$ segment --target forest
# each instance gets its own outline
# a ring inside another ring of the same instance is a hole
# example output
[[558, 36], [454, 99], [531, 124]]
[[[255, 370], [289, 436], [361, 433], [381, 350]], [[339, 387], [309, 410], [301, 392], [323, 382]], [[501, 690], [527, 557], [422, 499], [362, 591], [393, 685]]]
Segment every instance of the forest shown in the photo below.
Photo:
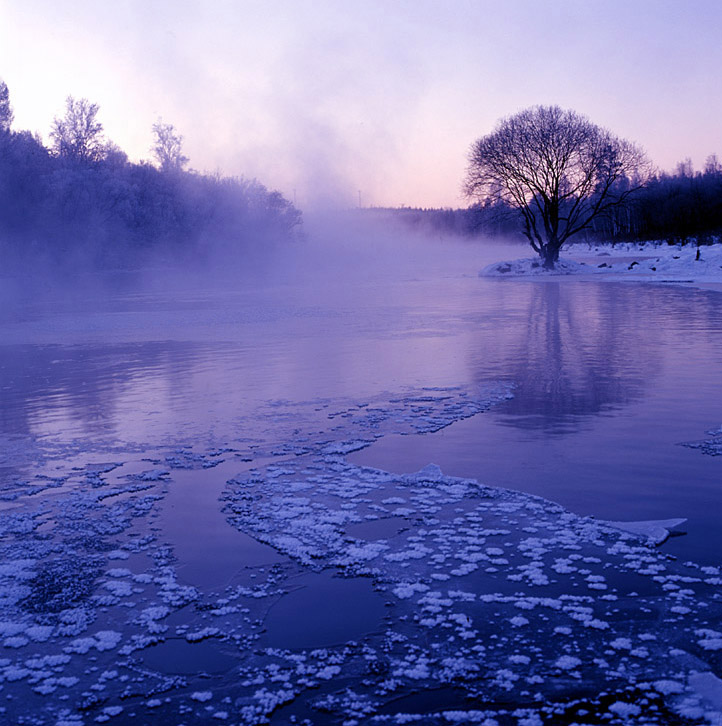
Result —
[[185, 169], [188, 159], [182, 154], [182, 138], [171, 125], [158, 121], [153, 127], [153, 161], [130, 162], [126, 154], [104, 136], [98, 105], [68, 96], [64, 114], [54, 119], [48, 147], [38, 134], [12, 129], [13, 113], [7, 85], [0, 80], [0, 251], [5, 271], [15, 265], [42, 264], [58, 268], [136, 268], [151, 261], [155, 263], [238, 252], [241, 259], [254, 248], [291, 237], [301, 222], [301, 213], [277, 191], [271, 191], [255, 179], [204, 174]]

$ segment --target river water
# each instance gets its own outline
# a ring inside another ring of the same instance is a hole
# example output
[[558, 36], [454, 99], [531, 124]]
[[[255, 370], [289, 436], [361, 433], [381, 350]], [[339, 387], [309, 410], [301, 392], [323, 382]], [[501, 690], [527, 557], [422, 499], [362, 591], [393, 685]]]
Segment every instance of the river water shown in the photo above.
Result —
[[138, 291], [133, 279], [88, 301], [83, 295], [28, 301], [2, 324], [0, 435], [15, 443], [93, 444], [148, 446], [170, 441], [223, 441], [255, 407], [269, 400], [361, 399], [405, 387], [475, 385], [501, 380], [513, 384], [514, 398], [487, 414], [462, 421], [425, 438], [389, 436], [351, 458], [395, 472], [411, 472], [433, 461], [448, 473], [540, 495], [582, 514], [621, 521], [689, 517], [689, 535], [669, 544], [671, 550], [713, 562], [722, 559], [720, 460], [679, 444], [707, 439], [706, 431], [722, 426], [719, 374], [722, 369], [722, 294], [659, 284], [582, 281], [495, 280], [476, 277], [477, 270], [491, 260], [524, 254], [524, 248], [447, 244], [442, 251], [425, 248], [419, 260], [407, 246], [399, 257], [383, 247], [378, 268], [367, 251], [358, 270], [350, 252], [347, 269], [314, 270], [311, 264], [300, 277], [241, 289], [182, 283]]
[[[261, 612], [249, 611], [249, 627], [265, 623], [258, 642], [271, 648], [313, 648], [359, 639], [384, 618], [384, 604], [365, 577], [341, 581], [311, 565], [325, 539], [287, 543], [240, 505], [260, 468], [278, 460], [291, 468], [266, 471], [268, 487], [287, 476], [289, 492], [298, 482], [292, 459], [331, 439], [329, 419], [349, 442], [346, 426], [360, 410], [402, 421], [408, 409], [425, 405], [423, 426], [379, 429], [373, 418], [362, 425], [361, 442], [344, 448], [347, 463], [405, 475], [435, 463], [444, 474], [544, 497], [577, 514], [608, 520], [688, 519], [688, 534], [667, 541], [663, 552], [704, 565], [721, 563], [722, 460], [685, 444], [709, 440], [722, 424], [722, 293], [666, 285], [565, 279], [501, 280], [477, 277], [477, 270], [494, 260], [524, 256], [523, 247], [406, 240], [403, 244], [346, 245], [318, 257], [301, 249], [259, 276], [187, 278], [131, 274], [95, 279], [77, 289], [21, 290], [0, 315], [0, 465], [6, 513], [36, 524], [11, 525], [14, 545], [30, 547], [21, 527], [34, 533], [28, 563], [53, 557], [39, 544], [45, 535], [79, 546], [65, 531], [78, 531], [78, 502], [85, 488], [111, 486], [118, 503], [135, 501], [133, 512], [104, 517], [94, 532], [126, 532], [108, 556], [120, 562], [110, 577], [134, 577], [139, 594], [152, 567], [177, 639], [136, 641], [143, 665], [176, 662], [167, 675], [193, 673], [196, 660], [208, 673], [225, 672], [237, 657], [214, 647], [188, 610], [195, 597], [187, 587], [210, 593], [234, 585], [248, 597], [252, 567], [265, 579], [265, 597], [280, 583], [288, 594]], [[368, 512], [347, 527], [347, 534], [385, 541], [400, 532], [396, 519], [375, 519], [382, 495], [368, 495]], [[268, 503], [276, 522], [309, 516], [309, 498], [274, 508], [285, 490], [278, 488]], [[66, 575], [52, 570], [53, 587], [67, 597]], [[463, 407], [478, 390], [488, 396], [471, 411]], [[150, 631], [168, 614], [143, 615]], [[105, 584], [117, 601], [132, 590]], [[18, 569], [5, 573], [19, 581], [33, 577]], [[446, 405], [443, 424], [427, 424]], [[67, 493], [70, 504], [63, 508], [52, 502]], [[73, 595], [67, 602], [75, 614], [81, 597]], [[132, 498], [153, 484], [145, 501]], [[82, 503], [89, 513], [103, 499]], [[386, 495], [383, 506], [404, 498]], [[104, 627], [128, 635], [121, 625]], [[332, 498], [349, 495], [329, 488]]]

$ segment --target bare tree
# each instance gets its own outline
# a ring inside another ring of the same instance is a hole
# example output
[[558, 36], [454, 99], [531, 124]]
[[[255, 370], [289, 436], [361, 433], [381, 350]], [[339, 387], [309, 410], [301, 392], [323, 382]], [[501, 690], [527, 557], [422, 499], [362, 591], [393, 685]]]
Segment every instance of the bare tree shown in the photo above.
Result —
[[483, 202], [501, 202], [519, 211], [523, 221], [523, 232], [547, 268], [554, 268], [561, 246], [573, 235], [589, 227], [593, 220], [625, 202], [630, 195], [643, 186], [651, 170], [644, 154], [636, 145], [617, 137], [576, 112], [553, 106], [535, 106], [502, 120], [492, 133], [477, 140], [471, 147], [464, 189], [467, 196]]
[[9, 91], [6, 83], [0, 78], [0, 131], [9, 131], [13, 118], [13, 113], [9, 98]]
[[103, 125], [97, 121], [98, 105], [92, 104], [86, 99], [76, 99], [69, 95], [66, 100], [66, 110], [65, 115], [62, 119], [54, 118], [50, 136], [52, 141], [53, 151], [59, 156], [66, 157], [88, 162], [100, 161], [103, 157], [106, 144], [103, 135]]
[[164, 124], [160, 118], [152, 127], [154, 135], [154, 142], [152, 150], [162, 171], [181, 171], [189, 159], [182, 154], [182, 145], [183, 137], [177, 133], [172, 124]]

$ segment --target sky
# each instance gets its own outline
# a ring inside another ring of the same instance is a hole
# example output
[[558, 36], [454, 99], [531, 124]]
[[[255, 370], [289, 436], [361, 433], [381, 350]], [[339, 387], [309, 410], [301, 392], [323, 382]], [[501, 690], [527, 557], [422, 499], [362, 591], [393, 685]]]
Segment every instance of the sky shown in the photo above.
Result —
[[596, 123], [641, 145], [658, 168], [671, 170], [687, 156], [699, 170], [710, 153], [722, 154], [722, 3], [717, 0], [503, 0], [133, 0], [0, 0], [0, 76], [8, 85], [15, 114], [14, 128], [38, 132], [47, 140], [53, 117], [61, 115], [68, 94], [98, 103], [106, 135], [136, 161], [151, 158], [152, 126], [160, 117], [184, 136], [184, 149], [194, 170], [255, 178], [306, 208], [364, 206], [466, 206], [461, 187], [471, 142], [492, 131], [498, 120], [529, 106], [555, 104], [583, 113]]

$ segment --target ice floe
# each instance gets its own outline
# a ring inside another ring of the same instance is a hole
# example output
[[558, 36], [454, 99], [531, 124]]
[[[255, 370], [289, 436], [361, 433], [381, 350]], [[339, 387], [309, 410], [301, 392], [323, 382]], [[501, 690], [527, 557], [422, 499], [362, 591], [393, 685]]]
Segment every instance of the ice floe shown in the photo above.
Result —
[[[484, 411], [513, 394], [502, 385], [474, 391], [458, 388], [410, 390], [365, 401], [270, 403], [260, 415], [269, 423], [262, 434], [207, 449], [171, 442], [166, 449], [134, 453], [110, 467], [59, 468], [49, 498], [24, 493], [0, 514], [0, 681], [3, 715], [12, 723], [86, 724], [91, 723], [377, 724], [424, 723], [540, 724], [585, 722], [664, 724], [689, 717], [699, 723], [719, 721], [720, 577], [719, 568], [677, 562], [651, 543], [682, 522], [616, 523], [578, 516], [547, 500], [448, 475], [432, 463], [415, 473], [400, 474], [352, 465], [345, 455], [388, 434], [418, 435]], [[239, 562], [221, 587], [190, 586], [179, 577], [182, 564], [164, 534], [159, 510], [177, 482], [189, 473], [220, 491], [217, 526], [231, 527], [274, 549], [278, 556], [269, 564]], [[328, 624], [292, 603], [316, 583], [332, 608], [335, 592], [349, 622], [364, 626], [328, 637]], [[304, 634], [295, 643], [284, 639], [278, 617], [288, 609], [285, 624]], [[383, 523], [383, 538], [373, 534], [373, 523]]]

